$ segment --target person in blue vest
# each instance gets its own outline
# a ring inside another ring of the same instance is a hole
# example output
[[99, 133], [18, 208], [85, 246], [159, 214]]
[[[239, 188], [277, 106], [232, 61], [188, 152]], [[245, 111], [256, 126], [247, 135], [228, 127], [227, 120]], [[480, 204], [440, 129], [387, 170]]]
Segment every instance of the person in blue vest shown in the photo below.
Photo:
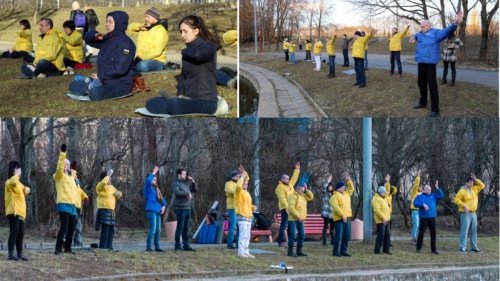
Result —
[[433, 193], [430, 185], [426, 184], [423, 189], [423, 192], [415, 198], [414, 203], [415, 207], [419, 208], [419, 218], [420, 216], [419, 231], [417, 242], [416, 251], [420, 254], [422, 247], [423, 243], [423, 239], [426, 229], [429, 228], [431, 237], [431, 249], [432, 253], [437, 255], [438, 253], [436, 245], [436, 228], [435, 219], [437, 215], [436, 206], [437, 200], [443, 199], [444, 197], [443, 191], [439, 188], [437, 179], [435, 185], [436, 191]]
[[411, 44], [416, 43], [416, 51], [415, 60], [418, 64], [418, 85], [420, 92], [420, 99], [418, 104], [413, 109], [427, 108], [427, 88], [429, 88], [431, 103], [431, 111], [428, 116], [432, 118], [438, 117], [440, 113], [439, 106], [439, 98], [436, 74], [436, 66], [440, 58], [440, 43], [456, 30], [458, 25], [463, 21], [463, 13], [460, 10], [457, 14], [453, 23], [443, 30], [432, 28], [430, 20], [425, 20], [421, 22], [420, 27], [421, 31], [413, 35], [409, 41]]
[[167, 201], [163, 196], [158, 185], [157, 174], [159, 167], [155, 166], [152, 172], [147, 176], [143, 191], [146, 203], [145, 209], [146, 211], [146, 216], [148, 220], [149, 226], [146, 242], [146, 252], [152, 252], [151, 241], [154, 236], [154, 251], [159, 252], [164, 252], [160, 247], [161, 217], [165, 212]]

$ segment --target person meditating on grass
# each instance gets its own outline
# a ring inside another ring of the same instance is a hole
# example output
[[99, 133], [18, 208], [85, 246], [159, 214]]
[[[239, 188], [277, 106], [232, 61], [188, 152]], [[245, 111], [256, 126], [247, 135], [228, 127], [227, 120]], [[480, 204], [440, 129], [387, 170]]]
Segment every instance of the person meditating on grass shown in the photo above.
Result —
[[74, 22], [68, 20], [63, 23], [63, 28], [64, 32], [60, 32], [59, 35], [62, 40], [63, 46], [63, 54], [64, 56], [63, 61], [66, 69], [63, 75], [73, 75], [74, 71], [75, 65], [83, 63], [83, 43], [82, 34], [79, 32], [75, 32], [76, 27]]
[[19, 21], [20, 30], [16, 32], [18, 36], [14, 46], [6, 51], [2, 53], [2, 57], [7, 58], [19, 58], [28, 56], [29, 53], [33, 51], [32, 36], [30, 22], [25, 19]]

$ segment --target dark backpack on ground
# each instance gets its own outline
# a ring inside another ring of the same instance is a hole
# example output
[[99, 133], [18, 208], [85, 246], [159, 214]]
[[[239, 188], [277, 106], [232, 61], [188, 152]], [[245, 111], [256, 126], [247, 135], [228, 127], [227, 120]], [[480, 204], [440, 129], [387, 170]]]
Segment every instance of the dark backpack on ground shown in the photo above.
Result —
[[75, 13], [74, 20], [75, 26], [79, 28], [83, 28], [86, 27], [87, 21], [85, 15], [81, 10], [77, 10]]
[[267, 230], [271, 227], [272, 223], [264, 214], [256, 212], [254, 212], [253, 215], [255, 219], [255, 228], [262, 230]]

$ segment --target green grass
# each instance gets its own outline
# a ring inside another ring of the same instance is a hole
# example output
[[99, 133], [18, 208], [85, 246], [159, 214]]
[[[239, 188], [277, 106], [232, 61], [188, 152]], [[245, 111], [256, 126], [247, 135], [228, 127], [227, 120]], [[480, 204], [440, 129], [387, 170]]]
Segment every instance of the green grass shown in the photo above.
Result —
[[[426, 110], [416, 110], [411, 108], [418, 103], [420, 97], [416, 75], [406, 74], [400, 79], [390, 77], [388, 71], [373, 68], [366, 72], [367, 80], [367, 87], [362, 89], [351, 86], [355, 81], [355, 76], [342, 73], [345, 68], [336, 65], [336, 77], [332, 79], [327, 78], [328, 70], [327, 64], [323, 64], [320, 72], [312, 71], [313, 63], [301, 61], [295, 65], [290, 65], [279, 59], [262, 56], [257, 58], [246, 54], [242, 59], [246, 62], [264, 66], [280, 73], [290, 72], [294, 75], [289, 77], [299, 83], [325, 112], [329, 117], [361, 117], [365, 116], [380, 117], [426, 117], [430, 109], [430, 99]], [[489, 117], [498, 116], [498, 90], [472, 83], [458, 81], [456, 87], [451, 87], [444, 85], [439, 85], [440, 110], [442, 117]]]
[[113, 253], [105, 251], [82, 251], [75, 255], [54, 256], [51, 252], [27, 251], [30, 261], [26, 263], [4, 261], [0, 263], [1, 279], [11, 280], [16, 279], [27, 280], [37, 278], [37, 280], [48, 280], [133, 273], [169, 273], [185, 277], [192, 273], [199, 277], [229, 275], [260, 274], [279, 274], [279, 270], [271, 270], [270, 265], [278, 263], [282, 260], [295, 268], [292, 273], [316, 273], [342, 271], [356, 269], [422, 267], [436, 267], [446, 265], [452, 265], [497, 264], [499, 256], [498, 251], [499, 238], [495, 237], [479, 237], [479, 244], [484, 253], [460, 255], [457, 251], [458, 237], [448, 238], [438, 237], [437, 245], [440, 256], [430, 254], [429, 241], [425, 240], [422, 253], [416, 253], [414, 244], [410, 241], [393, 241], [392, 255], [374, 256], [373, 251], [373, 243], [351, 242], [349, 248], [352, 258], [339, 258], [331, 256], [332, 246], [322, 246], [318, 243], [306, 243], [304, 250], [309, 256], [305, 258], [286, 257], [286, 249], [264, 244], [251, 244], [250, 248], [257, 248], [274, 252], [274, 254], [257, 255], [256, 260], [238, 258], [235, 252], [226, 250], [224, 246], [201, 248], [194, 253], [186, 252], [177, 253], [172, 250], [159, 254], [151, 254], [144, 252], [123, 252]]

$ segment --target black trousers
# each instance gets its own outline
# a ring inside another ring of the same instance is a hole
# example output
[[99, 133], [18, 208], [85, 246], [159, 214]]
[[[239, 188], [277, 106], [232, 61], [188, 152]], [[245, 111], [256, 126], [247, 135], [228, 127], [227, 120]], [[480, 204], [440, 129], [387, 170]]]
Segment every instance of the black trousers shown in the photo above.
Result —
[[8, 251], [10, 252], [14, 250], [14, 244], [16, 247], [16, 249], [18, 253], [22, 252], [23, 248], [24, 228], [24, 221], [18, 216], [12, 215], [8, 215], [7, 217], [9, 221], [9, 225], [10, 229], [8, 241]]
[[437, 82], [436, 77], [436, 64], [428, 64], [418, 63], [418, 85], [420, 92], [420, 100], [419, 104], [425, 106], [427, 105], [427, 89], [429, 88], [430, 93], [431, 105], [432, 112], [439, 113], [439, 98]]
[[420, 218], [419, 233], [418, 232], [417, 245], [417, 250], [421, 250], [423, 242], [423, 238], [426, 230], [428, 227], [430, 231], [431, 241], [431, 249], [432, 253], [437, 251], [436, 244], [436, 233], [435, 218]]
[[59, 212], [60, 220], [60, 227], [57, 238], [56, 243], [55, 249], [58, 253], [62, 251], [63, 243], [64, 236], [66, 236], [64, 242], [64, 249], [67, 253], [71, 251], [71, 247], [73, 240], [73, 236], [75, 231], [76, 221], [76, 216], [71, 215], [65, 212]]
[[448, 62], [449, 61], [443, 61], [444, 66], [443, 69], [443, 80], [446, 80], [448, 72], [448, 66], [452, 67], [451, 68], [452, 76], [452, 80], [455, 81], [456, 75], [456, 61], [452, 61]]
[[114, 229], [114, 225], [101, 224], [101, 230], [99, 248], [106, 249], [113, 249], [113, 243]]
[[325, 234], [325, 240], [326, 238], [326, 232], [329, 228], [330, 232], [331, 240], [331, 244], [333, 244], [334, 234], [334, 224], [333, 219], [323, 217], [324, 224], [323, 225], [323, 231]]
[[12, 51], [12, 53], [8, 52], [10, 51], [6, 51], [2, 53], [2, 57], [6, 58], [10, 58], [15, 59], [27, 56], [28, 54], [28, 52], [24, 51]]
[[285, 57], [285, 61], [289, 61], [289, 50], [288, 49], [284, 49]]
[[389, 223], [384, 224], [382, 223], [378, 223], [380, 224], [376, 224], [376, 228], [377, 234], [374, 252], [376, 253], [380, 253], [381, 246], [383, 252], [389, 252], [390, 248], [390, 229], [389, 231], [390, 226]]
[[347, 66], [348, 68], [349, 64], [348, 49], [344, 49], [342, 50], [343, 52], [344, 63], [343, 66]]

